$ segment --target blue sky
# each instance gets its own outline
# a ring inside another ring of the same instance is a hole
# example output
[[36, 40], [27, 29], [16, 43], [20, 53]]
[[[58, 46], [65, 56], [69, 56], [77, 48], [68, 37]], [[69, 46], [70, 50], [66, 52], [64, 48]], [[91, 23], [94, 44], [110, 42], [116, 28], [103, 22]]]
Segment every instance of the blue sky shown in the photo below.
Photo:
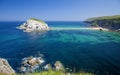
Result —
[[116, 15], [120, 14], [120, 0], [0, 0], [0, 21], [22, 21], [32, 17], [44, 20], [51, 21], [81, 21], [91, 17], [103, 16], [112, 15]]

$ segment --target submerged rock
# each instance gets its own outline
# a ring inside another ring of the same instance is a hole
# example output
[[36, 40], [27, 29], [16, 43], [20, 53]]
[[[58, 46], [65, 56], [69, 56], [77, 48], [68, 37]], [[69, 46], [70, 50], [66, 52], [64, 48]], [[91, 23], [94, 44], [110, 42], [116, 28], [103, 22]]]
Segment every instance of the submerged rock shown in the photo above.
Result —
[[41, 57], [34, 57], [30, 56], [32, 57], [23, 58], [22, 60], [22, 64], [20, 68], [20, 72], [27, 73], [32, 72], [36, 69], [40, 67], [39, 66], [45, 62]]
[[9, 75], [15, 74], [15, 72], [9, 64], [7, 60], [2, 58], [0, 58], [0, 74]]
[[38, 19], [32, 18], [29, 19], [24, 23], [18, 27], [16, 28], [21, 29], [25, 32], [39, 31], [45, 31], [49, 30], [49, 28], [47, 24], [43, 21]]
[[120, 32], [120, 29], [117, 29], [116, 32]]

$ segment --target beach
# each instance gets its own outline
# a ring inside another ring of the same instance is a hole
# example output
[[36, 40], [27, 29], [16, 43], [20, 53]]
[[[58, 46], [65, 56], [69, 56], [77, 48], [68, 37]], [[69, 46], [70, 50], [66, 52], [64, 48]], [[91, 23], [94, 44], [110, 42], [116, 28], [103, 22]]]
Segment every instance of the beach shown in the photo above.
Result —
[[108, 31], [110, 29], [99, 27], [52, 27], [51, 30], [99, 30]]

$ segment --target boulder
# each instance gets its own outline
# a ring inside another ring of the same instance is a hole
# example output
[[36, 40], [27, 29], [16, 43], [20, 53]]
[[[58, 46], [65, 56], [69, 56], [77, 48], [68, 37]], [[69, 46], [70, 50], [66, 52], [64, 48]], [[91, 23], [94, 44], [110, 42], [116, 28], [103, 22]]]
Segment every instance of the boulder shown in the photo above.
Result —
[[60, 71], [65, 71], [65, 69], [63, 65], [60, 61], [56, 61], [54, 65], [55, 66], [55, 70]]
[[46, 64], [44, 67], [45, 70], [52, 70], [53, 69], [51, 65], [52, 64]]
[[117, 29], [116, 32], [120, 32], [120, 29]]
[[15, 72], [9, 64], [7, 60], [2, 58], [0, 58], [0, 74], [6, 75], [10, 75], [15, 74]]
[[20, 72], [25, 73], [35, 72], [33, 71], [38, 68], [39, 68], [39, 66], [45, 62], [42, 58], [43, 57], [34, 57], [30, 56], [32, 57], [27, 57], [22, 59], [22, 63], [20, 68]]
[[99, 31], [103, 31], [104, 30], [100, 28]]

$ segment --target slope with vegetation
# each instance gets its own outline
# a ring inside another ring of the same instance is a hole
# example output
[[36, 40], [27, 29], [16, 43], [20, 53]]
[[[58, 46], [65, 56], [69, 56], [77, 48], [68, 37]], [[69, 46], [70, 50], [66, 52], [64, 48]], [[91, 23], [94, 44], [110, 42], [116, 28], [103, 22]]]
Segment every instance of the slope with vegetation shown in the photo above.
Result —
[[98, 26], [111, 29], [114, 30], [120, 29], [120, 15], [113, 15], [115, 16], [110, 16], [96, 17], [87, 19], [85, 22], [90, 24], [91, 26], [96, 27]]

